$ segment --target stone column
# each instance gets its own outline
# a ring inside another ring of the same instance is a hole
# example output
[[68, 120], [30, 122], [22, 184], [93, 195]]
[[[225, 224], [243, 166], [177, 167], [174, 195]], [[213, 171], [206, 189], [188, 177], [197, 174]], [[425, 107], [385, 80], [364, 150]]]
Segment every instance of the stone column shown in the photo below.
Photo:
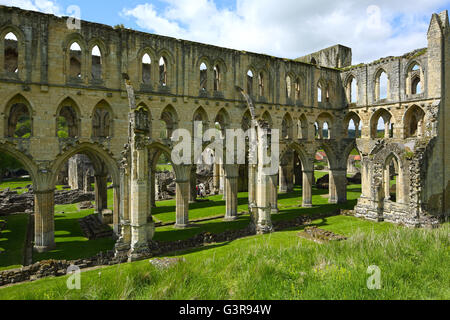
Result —
[[156, 208], [156, 174], [154, 170], [151, 170], [150, 179], [150, 202], [151, 208]]
[[329, 187], [330, 185], [330, 203], [345, 203], [347, 200], [347, 177], [345, 169], [335, 169], [330, 171], [330, 182]]
[[128, 167], [123, 167], [125, 168], [121, 168], [120, 179], [120, 209], [119, 213], [120, 225], [120, 235], [115, 245], [115, 257], [122, 259], [128, 259], [128, 252], [131, 246], [131, 234], [130, 211], [129, 199], [130, 195], [130, 176]]
[[191, 167], [190, 178], [190, 197], [189, 202], [191, 203], [195, 203], [197, 200], [197, 188], [196, 190], [197, 184], [197, 167], [198, 166], [194, 165]]
[[272, 232], [273, 228], [271, 218], [271, 214], [272, 208], [271, 204], [272, 194], [270, 185], [272, 185], [272, 176], [267, 175], [263, 172], [262, 168], [258, 167], [257, 176], [257, 188], [256, 197], [257, 211], [256, 234], [262, 234]]
[[278, 175], [273, 175], [269, 176], [269, 184], [271, 198], [270, 196], [271, 211], [271, 214], [276, 214], [279, 212], [278, 207], [278, 179], [279, 181]]
[[101, 218], [102, 211], [106, 209], [107, 209], [107, 176], [105, 175], [95, 175], [95, 213], [99, 215]]
[[219, 165], [219, 194], [225, 195], [224, 194], [225, 190], [224, 175], [223, 169], [223, 165]]
[[331, 169], [329, 172], [329, 197], [328, 202], [331, 204], [336, 204], [337, 202], [337, 198], [336, 187], [334, 179], [334, 174], [333, 176]]
[[220, 168], [219, 164], [213, 164], [213, 194], [219, 194], [220, 186]]
[[131, 153], [132, 170], [131, 175], [130, 206], [131, 230], [131, 247], [129, 255], [129, 261], [134, 261], [139, 259], [144, 256], [148, 255], [149, 251], [148, 242], [151, 238], [153, 236], [154, 228], [151, 218], [149, 175], [148, 173], [149, 167], [148, 150], [144, 147], [134, 149]]
[[50, 190], [48, 191], [35, 191], [34, 209], [35, 211], [35, 243], [34, 247], [35, 251], [40, 253], [44, 252], [49, 251], [55, 248], [54, 233], [54, 190]]
[[249, 209], [249, 213], [252, 215], [253, 219], [256, 212], [252, 207], [256, 206], [256, 192], [257, 188], [256, 183], [256, 165], [252, 164], [249, 164], [248, 169], [248, 193]]
[[113, 194], [114, 199], [113, 218], [113, 226], [115, 236], [119, 235], [120, 231], [119, 227], [120, 221], [120, 190], [119, 186], [114, 185]]
[[391, 196], [390, 195], [390, 167], [388, 164], [384, 170], [384, 188], [385, 198], [386, 200], [390, 200]]
[[302, 206], [305, 207], [312, 207], [312, 188], [314, 175], [314, 171], [310, 171], [304, 170], [303, 172], [303, 176], [302, 197]]
[[237, 218], [238, 196], [238, 183], [239, 169], [239, 165], [224, 165], [225, 181], [225, 187], [226, 209], [225, 220], [234, 220]]
[[386, 122], [388, 123], [385, 123], [385, 134], [384, 138], [389, 138], [390, 136], [390, 122]]
[[176, 221], [175, 228], [184, 228], [188, 227], [189, 223], [189, 210], [190, 186], [190, 179], [191, 165], [179, 165], [174, 167], [176, 174]]
[[288, 192], [288, 188], [287, 175], [288, 175], [286, 165], [284, 166], [280, 166], [279, 171], [279, 192], [282, 193], [286, 193]]

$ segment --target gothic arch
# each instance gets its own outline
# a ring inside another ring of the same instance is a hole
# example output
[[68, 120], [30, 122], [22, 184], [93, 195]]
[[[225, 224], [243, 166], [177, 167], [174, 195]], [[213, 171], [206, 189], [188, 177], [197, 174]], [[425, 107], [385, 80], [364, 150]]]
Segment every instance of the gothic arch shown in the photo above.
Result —
[[64, 117], [66, 120], [68, 128], [68, 136], [73, 138], [74, 137], [80, 136], [81, 130], [80, 110], [77, 103], [70, 97], [65, 97], [59, 104], [55, 115], [56, 125], [56, 135], [58, 135], [58, 125], [59, 117]]
[[405, 113], [403, 118], [404, 134], [406, 138], [411, 137], [420, 137], [424, 136], [425, 122], [424, 124], [425, 117], [425, 113], [422, 108], [416, 105], [412, 105], [414, 106], [409, 107]]
[[3, 152], [9, 155], [19, 161], [23, 165], [30, 175], [31, 178], [34, 186], [37, 186], [39, 174], [38, 176], [39, 167], [35, 164], [31, 158], [20, 151], [16, 149], [16, 148], [13, 144], [7, 143], [0, 143], [0, 152]]
[[[372, 139], [376, 139], [377, 138], [378, 128], [378, 123], [380, 118], [384, 119], [385, 129], [385, 134], [384, 139], [393, 136], [393, 132], [391, 132], [392, 129], [391, 125], [395, 124], [395, 119], [391, 113], [385, 109], [381, 108], [374, 112], [370, 119], [370, 135]], [[389, 131], [389, 136], [385, 136]]]
[[114, 115], [111, 106], [105, 100], [101, 100], [93, 109], [92, 118], [92, 137], [97, 138], [105, 138], [113, 136], [113, 131]]
[[5, 136], [8, 137], [14, 138], [17, 125], [20, 117], [29, 115], [28, 116], [30, 120], [30, 136], [33, 136], [33, 120], [34, 116], [33, 109], [28, 99], [27, 99], [21, 94], [17, 94], [9, 100], [6, 105], [5, 109]]

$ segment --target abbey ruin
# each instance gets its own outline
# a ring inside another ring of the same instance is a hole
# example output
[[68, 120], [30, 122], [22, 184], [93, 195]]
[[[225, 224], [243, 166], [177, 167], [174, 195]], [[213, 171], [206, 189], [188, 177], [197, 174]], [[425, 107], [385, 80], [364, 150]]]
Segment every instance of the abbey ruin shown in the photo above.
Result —
[[[35, 250], [42, 252], [54, 248], [54, 220], [55, 188], [62, 166], [75, 155], [84, 154], [92, 161], [95, 180], [95, 210], [100, 216], [107, 208], [107, 176], [111, 177], [114, 190], [113, 226], [117, 238], [116, 251], [132, 260], [146, 251], [155, 231], [151, 212], [155, 197], [155, 170], [158, 159], [164, 154], [169, 160], [174, 144], [170, 138], [175, 129], [184, 128], [193, 133], [195, 120], [200, 122], [202, 131], [214, 127], [224, 129], [280, 129], [280, 171], [274, 175], [267, 175], [255, 165], [214, 165], [213, 189], [215, 193], [223, 192], [226, 202], [225, 220], [231, 220], [237, 217], [237, 192], [248, 188], [250, 213], [257, 233], [271, 232], [271, 215], [277, 212], [277, 191], [288, 192], [301, 179], [303, 207], [313, 207], [311, 190], [314, 173], [314, 160], [318, 149], [326, 152], [329, 170], [329, 203], [346, 203], [348, 161], [351, 151], [356, 148], [361, 158], [362, 194], [355, 209], [356, 216], [377, 221], [386, 221], [417, 227], [436, 225], [450, 216], [450, 103], [445, 94], [450, 92], [450, 42], [448, 13], [433, 14], [427, 36], [429, 46], [398, 57], [383, 58], [371, 63], [352, 66], [352, 53], [350, 48], [339, 45], [293, 60], [229, 49], [83, 21], [80, 29], [68, 28], [67, 18], [0, 6], [0, 150], [19, 160], [30, 174], [33, 182], [35, 219]], [[176, 188], [176, 228], [189, 226], [189, 206], [197, 167], [191, 164], [174, 165]], [[31, 121], [31, 134], [25, 137], [16, 135], [18, 122], [25, 117]], [[58, 137], [58, 121], [62, 117], [68, 125], [68, 137]], [[395, 198], [391, 196], [391, 177], [396, 175]], [[260, 153], [267, 146], [259, 143], [256, 147]]]

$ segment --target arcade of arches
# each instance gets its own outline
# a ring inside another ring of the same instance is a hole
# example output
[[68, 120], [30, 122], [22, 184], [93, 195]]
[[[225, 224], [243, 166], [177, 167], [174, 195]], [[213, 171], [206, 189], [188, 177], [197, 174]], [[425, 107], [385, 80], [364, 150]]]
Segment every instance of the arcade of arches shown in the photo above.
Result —
[[[7, 22], [0, 29], [0, 150], [18, 159], [31, 175], [35, 193], [35, 249], [45, 252], [54, 246], [54, 191], [60, 169], [73, 155], [84, 154], [92, 161], [96, 185], [96, 211], [101, 215], [106, 209], [107, 178], [111, 179], [114, 190], [113, 226], [117, 237], [116, 251], [132, 260], [146, 252], [155, 232], [152, 214], [155, 163], [163, 153], [169, 159], [175, 144], [171, 139], [176, 129], [206, 132], [208, 128], [270, 130], [279, 132], [280, 167], [278, 172], [269, 174], [255, 165], [214, 165], [214, 192], [222, 190], [226, 204], [225, 220], [237, 218], [237, 192], [248, 188], [250, 213], [255, 232], [272, 232], [271, 215], [277, 213], [277, 194], [291, 191], [294, 184], [302, 184], [302, 206], [313, 207], [312, 189], [317, 152], [327, 155], [323, 165], [329, 172], [329, 201], [334, 204], [347, 202], [347, 175], [352, 151], [357, 150], [362, 180], [362, 194], [355, 208], [356, 216], [414, 226], [435, 225], [450, 215], [450, 161], [449, 157], [450, 121], [449, 103], [441, 92], [450, 91], [450, 81], [443, 79], [450, 55], [447, 11], [433, 15], [427, 37], [429, 47], [399, 57], [382, 59], [370, 64], [351, 66], [351, 49], [339, 45], [299, 59], [289, 60], [206, 45], [123, 29], [116, 29], [84, 21], [82, 30], [68, 30], [64, 21], [51, 15], [0, 6], [0, 20]], [[176, 178], [176, 228], [189, 226], [189, 203], [192, 199], [192, 183], [196, 170], [192, 164], [173, 165]], [[257, 141], [257, 152], [267, 151], [263, 141]]]

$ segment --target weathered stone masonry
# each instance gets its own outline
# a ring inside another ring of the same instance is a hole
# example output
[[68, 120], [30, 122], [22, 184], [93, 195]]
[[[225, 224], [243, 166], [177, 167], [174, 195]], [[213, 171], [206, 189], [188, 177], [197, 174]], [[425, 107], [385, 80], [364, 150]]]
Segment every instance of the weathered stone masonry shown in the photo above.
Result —
[[[357, 215], [372, 219], [397, 222], [415, 226], [434, 224], [448, 216], [450, 211], [450, 158], [448, 149], [450, 114], [446, 93], [450, 91], [449, 25], [447, 11], [432, 16], [428, 36], [428, 47], [400, 57], [388, 57], [366, 65], [351, 66], [351, 48], [335, 46], [296, 60], [291, 60], [223, 48], [82, 21], [80, 30], [69, 30], [65, 18], [0, 6], [0, 149], [21, 161], [32, 177], [35, 197], [36, 250], [44, 251], [54, 247], [54, 192], [58, 174], [68, 159], [77, 154], [85, 154], [92, 162], [96, 184], [96, 210], [100, 216], [106, 208], [106, 177], [111, 176], [114, 188], [114, 230], [119, 238], [115, 250], [134, 259], [147, 252], [154, 233], [154, 224], [151, 214], [155, 192], [154, 173], [159, 155], [169, 156], [173, 147], [170, 137], [175, 129], [184, 128], [193, 133], [193, 120], [201, 121], [203, 131], [218, 125], [222, 128], [263, 128], [280, 129], [281, 176], [264, 176], [258, 166], [246, 165], [250, 207], [256, 232], [272, 231], [271, 215], [277, 212], [277, 189], [283, 192], [291, 190], [294, 173], [296, 182], [302, 177], [304, 207], [311, 207], [315, 151], [326, 150], [330, 169], [329, 202], [336, 203], [346, 202], [346, 175], [349, 152], [357, 147], [362, 157], [362, 195], [356, 208]], [[234, 219], [237, 212], [238, 177], [244, 168], [215, 166], [213, 184], [215, 192], [223, 191], [226, 204], [226, 219]], [[189, 165], [175, 166], [177, 228], [189, 225], [189, 209], [194, 169]], [[13, 136], [19, 117], [25, 114], [31, 118], [31, 137], [24, 139]], [[65, 117], [69, 126], [69, 138], [57, 138], [57, 117]], [[389, 181], [394, 172], [397, 178], [395, 199], [391, 197]], [[377, 126], [379, 117], [385, 121], [384, 137], [380, 137]], [[349, 136], [348, 129], [351, 119], [356, 126], [356, 137]], [[387, 77], [386, 97], [382, 89], [384, 73]], [[17, 41], [4, 38], [12, 32]], [[300, 173], [295, 163], [302, 163]], [[328, 127], [326, 136], [322, 129]]]

